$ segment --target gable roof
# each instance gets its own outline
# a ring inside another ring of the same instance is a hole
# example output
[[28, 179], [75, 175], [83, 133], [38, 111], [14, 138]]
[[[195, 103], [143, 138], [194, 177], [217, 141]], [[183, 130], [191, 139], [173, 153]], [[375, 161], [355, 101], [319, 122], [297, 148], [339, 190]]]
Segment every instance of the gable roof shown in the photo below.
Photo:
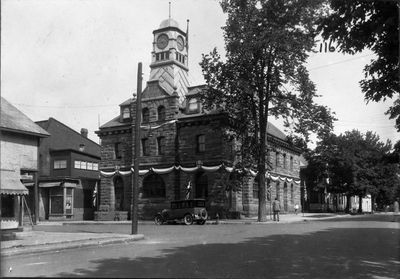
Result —
[[51, 117], [48, 120], [38, 121], [37, 124], [48, 131], [52, 136], [48, 139], [49, 143], [49, 148], [53, 150], [72, 150], [80, 152], [79, 148], [82, 143], [85, 147], [84, 153], [100, 157], [100, 145], [89, 139], [90, 138], [85, 137], [78, 132], [69, 127], [61, 122]]
[[272, 123], [268, 122], [267, 127], [267, 134], [270, 135], [271, 135], [284, 141], [288, 140], [287, 139], [287, 136], [279, 129], [274, 125]]
[[0, 123], [0, 129], [24, 134], [28, 134], [40, 137], [48, 137], [49, 133], [47, 132], [41, 127], [34, 122], [10, 103], [6, 99], [1, 96]]

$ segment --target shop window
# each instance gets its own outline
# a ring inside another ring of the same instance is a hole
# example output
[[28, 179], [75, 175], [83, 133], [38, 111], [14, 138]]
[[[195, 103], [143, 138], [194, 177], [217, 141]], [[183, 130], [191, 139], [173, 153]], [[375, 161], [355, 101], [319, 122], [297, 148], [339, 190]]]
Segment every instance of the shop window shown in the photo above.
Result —
[[65, 210], [66, 215], [72, 215], [73, 211], [73, 189], [71, 188], [66, 188], [65, 208]]
[[64, 214], [64, 209], [63, 204], [64, 198], [63, 191], [64, 189], [60, 187], [52, 187], [54, 188], [50, 188], [50, 214]]
[[166, 114], [165, 107], [163, 106], [159, 106], [157, 110], [158, 116], [158, 120], [161, 121], [165, 120], [166, 118]]
[[143, 180], [143, 198], [165, 198], [166, 194], [165, 184], [164, 181], [160, 175], [152, 173]]
[[96, 171], [98, 170], [98, 163], [93, 163], [93, 170]]
[[196, 143], [197, 151], [198, 153], [205, 152], [205, 135], [198, 135], [197, 138], [197, 145]]
[[143, 108], [142, 111], [142, 122], [144, 123], [148, 123], [150, 120], [150, 112], [148, 108]]
[[66, 169], [67, 165], [67, 161], [65, 160], [55, 160], [54, 163], [54, 169]]
[[16, 217], [15, 214], [14, 209], [15, 201], [17, 197], [14, 195], [7, 195], [1, 194], [1, 217], [4, 218], [4, 217], [11, 218]]
[[165, 151], [165, 137], [158, 137], [157, 140], [158, 155], [164, 155]]

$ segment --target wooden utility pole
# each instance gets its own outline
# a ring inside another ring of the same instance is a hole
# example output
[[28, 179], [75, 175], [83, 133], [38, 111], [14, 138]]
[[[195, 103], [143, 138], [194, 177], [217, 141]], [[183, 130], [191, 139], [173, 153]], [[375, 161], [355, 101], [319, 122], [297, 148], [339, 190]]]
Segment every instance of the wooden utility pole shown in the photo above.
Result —
[[141, 113], [141, 106], [142, 84], [142, 65], [141, 61], [138, 65], [137, 82], [136, 107], [136, 114], [134, 128], [134, 153], [133, 160], [134, 170], [132, 182], [132, 193], [131, 210], [132, 230], [132, 234], [138, 234], [138, 199], [139, 177], [139, 168], [140, 146], [140, 135]]

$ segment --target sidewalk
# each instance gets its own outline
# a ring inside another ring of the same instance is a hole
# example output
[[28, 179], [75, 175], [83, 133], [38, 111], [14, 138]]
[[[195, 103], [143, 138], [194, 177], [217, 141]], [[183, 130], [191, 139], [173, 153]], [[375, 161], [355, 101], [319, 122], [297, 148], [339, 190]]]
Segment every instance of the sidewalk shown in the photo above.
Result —
[[[47, 232], [35, 230], [29, 230], [16, 233], [17, 240], [1, 241], [1, 257], [7, 256], [36, 253], [92, 246], [99, 246], [118, 243], [126, 243], [139, 240], [144, 239], [144, 235], [131, 235], [125, 234], [103, 233]], [[314, 220], [320, 220], [340, 217], [350, 215], [340, 215], [325, 213], [301, 213], [297, 214], [281, 214], [279, 223], [293, 223]], [[54, 226], [58, 225], [60, 226], [72, 224], [76, 225], [99, 224], [130, 224], [132, 221], [68, 221], [64, 222], [40, 222], [35, 228], [49, 225]], [[247, 218], [235, 220], [231, 219], [211, 220], [207, 221], [207, 225], [228, 224], [263, 224], [278, 223], [273, 221], [267, 216], [267, 222], [257, 222], [257, 218]], [[154, 221], [139, 221], [139, 225], [153, 225]]]
[[93, 246], [101, 246], [109, 244], [122, 243], [126, 243], [139, 240], [144, 239], [144, 235], [139, 234], [137, 235], [117, 234], [109, 233], [75, 233], [32, 231], [28, 231], [16, 233], [17, 240], [1, 241], [1, 257], [7, 256], [38, 253], [52, 251], [57, 251], [65, 249], [69, 249]]

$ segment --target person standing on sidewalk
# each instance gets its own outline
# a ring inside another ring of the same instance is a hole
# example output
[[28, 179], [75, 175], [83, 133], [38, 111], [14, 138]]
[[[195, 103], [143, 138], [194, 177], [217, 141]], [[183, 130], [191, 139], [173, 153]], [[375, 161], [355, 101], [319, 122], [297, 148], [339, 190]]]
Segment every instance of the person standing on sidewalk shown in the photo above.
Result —
[[299, 208], [299, 205], [297, 204], [296, 203], [294, 207], [295, 211], [296, 216]]
[[280, 207], [280, 203], [277, 197], [276, 197], [272, 204], [273, 210], [273, 219], [274, 221], [278, 221], [279, 223], [279, 217]]
[[397, 217], [399, 214], [399, 198], [396, 198], [396, 199], [393, 205], [393, 220], [391, 221], [395, 222]]

